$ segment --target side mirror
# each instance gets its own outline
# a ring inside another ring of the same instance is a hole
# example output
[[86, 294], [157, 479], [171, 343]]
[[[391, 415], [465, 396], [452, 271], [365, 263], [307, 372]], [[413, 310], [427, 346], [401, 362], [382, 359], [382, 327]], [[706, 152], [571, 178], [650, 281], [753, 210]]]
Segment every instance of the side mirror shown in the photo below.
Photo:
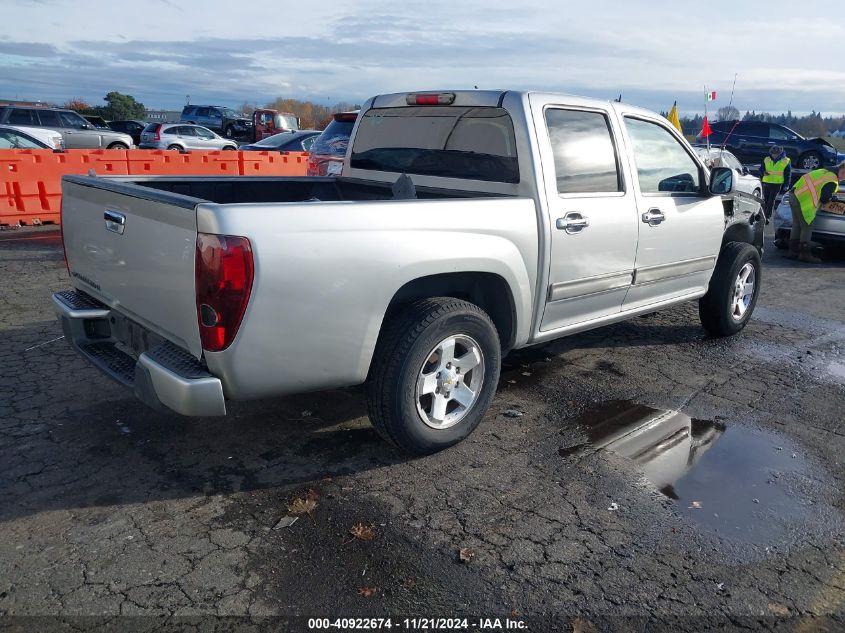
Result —
[[749, 170], [748, 167], [743, 165], [741, 171], [742, 175], [747, 175], [749, 174]]
[[711, 175], [709, 189], [712, 194], [717, 195], [723, 195], [731, 193], [734, 188], [734, 174], [732, 169], [724, 167], [718, 167], [711, 170]]

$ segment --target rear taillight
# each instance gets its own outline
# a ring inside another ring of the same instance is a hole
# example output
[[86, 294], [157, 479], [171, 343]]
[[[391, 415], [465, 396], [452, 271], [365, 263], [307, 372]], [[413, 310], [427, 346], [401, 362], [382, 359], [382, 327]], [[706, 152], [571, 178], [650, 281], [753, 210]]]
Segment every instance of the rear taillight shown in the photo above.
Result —
[[208, 351], [220, 351], [226, 349], [234, 340], [248, 304], [254, 275], [253, 257], [249, 240], [244, 237], [198, 233], [196, 247], [196, 306], [202, 347]]
[[162, 124], [158, 124], [155, 129], [155, 138], [156, 142], [161, 140], [161, 136]]

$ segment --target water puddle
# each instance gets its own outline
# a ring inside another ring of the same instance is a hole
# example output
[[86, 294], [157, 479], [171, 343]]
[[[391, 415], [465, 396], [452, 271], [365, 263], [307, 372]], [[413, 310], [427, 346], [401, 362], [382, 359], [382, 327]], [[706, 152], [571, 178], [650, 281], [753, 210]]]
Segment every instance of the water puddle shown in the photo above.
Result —
[[665, 411], [621, 401], [614, 401], [586, 413], [574, 421], [588, 437], [586, 442], [559, 450], [563, 457], [582, 457], [598, 451], [612, 451], [634, 462], [657, 489], [675, 502], [677, 510], [707, 528], [729, 538], [763, 545], [786, 535], [796, 523], [803, 524], [809, 502], [793, 489], [810, 471], [810, 466], [802, 456], [800, 448], [782, 436], [737, 425], [728, 426], [718, 421], [693, 419], [677, 411]]

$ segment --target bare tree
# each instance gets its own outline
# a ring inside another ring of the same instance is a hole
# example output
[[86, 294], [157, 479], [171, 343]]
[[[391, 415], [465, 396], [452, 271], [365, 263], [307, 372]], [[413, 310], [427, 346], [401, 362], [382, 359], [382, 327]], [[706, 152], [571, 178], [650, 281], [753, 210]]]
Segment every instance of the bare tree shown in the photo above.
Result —
[[736, 120], [740, 118], [740, 113], [736, 107], [730, 105], [728, 106], [724, 106], [719, 108], [717, 112], [717, 119], [720, 121], [729, 121]]

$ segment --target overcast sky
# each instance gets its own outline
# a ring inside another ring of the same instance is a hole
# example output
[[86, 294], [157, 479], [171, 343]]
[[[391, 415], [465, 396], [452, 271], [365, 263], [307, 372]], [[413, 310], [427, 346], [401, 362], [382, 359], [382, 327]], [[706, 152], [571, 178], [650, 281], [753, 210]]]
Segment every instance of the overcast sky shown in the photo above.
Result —
[[718, 92], [715, 107], [727, 105], [735, 72], [738, 76], [734, 103], [740, 110], [844, 113], [845, 109], [845, 19], [837, 14], [836, 3], [720, 0], [704, 2], [536, 1], [347, 0], [343, 2], [265, 2], [261, 0], [151, 0], [146, 3], [67, 0], [4, 0], [0, 22], [0, 97], [61, 102], [80, 96], [96, 106], [111, 89], [130, 94], [149, 107], [180, 108], [187, 101], [235, 106], [247, 101], [262, 104], [280, 96], [333, 104], [340, 101], [359, 103], [375, 93], [442, 88], [493, 88], [536, 89], [612, 98], [663, 111], [677, 99], [683, 114], [702, 110], [704, 87]]

